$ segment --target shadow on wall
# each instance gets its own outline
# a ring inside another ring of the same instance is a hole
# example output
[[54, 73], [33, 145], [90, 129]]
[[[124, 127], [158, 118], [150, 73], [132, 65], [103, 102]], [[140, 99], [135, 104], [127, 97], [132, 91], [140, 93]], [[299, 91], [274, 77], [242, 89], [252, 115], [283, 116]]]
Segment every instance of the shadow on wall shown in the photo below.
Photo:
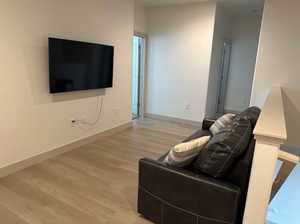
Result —
[[[299, 136], [300, 122], [300, 91], [295, 89], [285, 88], [283, 88], [283, 100], [284, 104], [286, 121], [287, 133], [287, 142], [286, 142], [284, 147], [294, 149], [292, 148], [300, 149], [300, 140]], [[299, 149], [297, 153], [299, 156], [300, 154]]]
[[52, 100], [53, 102], [70, 101], [77, 100], [81, 99], [94, 97], [103, 96], [105, 95], [105, 89], [97, 89], [95, 90], [77, 91], [71, 92], [61, 93], [50, 95], [52, 96]]

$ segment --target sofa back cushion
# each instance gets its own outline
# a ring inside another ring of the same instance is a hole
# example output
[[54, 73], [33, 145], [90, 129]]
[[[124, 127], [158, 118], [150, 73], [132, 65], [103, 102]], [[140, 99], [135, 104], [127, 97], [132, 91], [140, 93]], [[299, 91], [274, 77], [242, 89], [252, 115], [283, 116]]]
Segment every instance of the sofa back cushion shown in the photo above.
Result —
[[[226, 180], [227, 180], [232, 183], [239, 186], [242, 190], [243, 191], [247, 190], [248, 184], [252, 163], [254, 153], [255, 145], [255, 140], [253, 135], [252, 134], [248, 147], [246, 151], [233, 165], [231, 170], [229, 171], [227, 177], [226, 175]], [[252, 129], [254, 129], [258, 119], [261, 112], [261, 110], [257, 107], [250, 107], [241, 113], [237, 115], [237, 119], [241, 118], [245, 118], [250, 120], [252, 127]]]
[[[255, 148], [255, 144], [256, 142], [253, 135], [252, 134], [251, 140], [248, 147], [246, 151], [242, 156], [241, 154], [241, 158], [236, 161], [225, 178], [225, 180], [240, 187], [242, 193], [241, 196], [241, 205], [238, 219], [238, 223], [242, 223], [244, 211], [246, 200], [249, 182], [252, 164], [253, 157]], [[251, 107], [239, 114], [238, 117], [242, 117], [250, 119], [252, 125], [252, 129], [254, 129], [258, 119], [261, 112], [261, 110], [257, 107]]]
[[252, 126], [249, 118], [245, 116], [241, 117], [240, 116], [236, 116], [231, 124], [227, 127], [223, 129], [211, 139], [209, 143], [201, 150], [199, 155], [193, 163], [194, 171], [200, 173], [204, 173], [216, 178], [220, 178], [225, 177], [229, 170], [232, 166], [246, 151], [252, 136]]
[[255, 107], [250, 107], [248, 108], [244, 111], [237, 115], [235, 115], [239, 118], [242, 118], [249, 119], [251, 123], [253, 129], [255, 128], [257, 121], [261, 112], [261, 109], [257, 107], [253, 106]]

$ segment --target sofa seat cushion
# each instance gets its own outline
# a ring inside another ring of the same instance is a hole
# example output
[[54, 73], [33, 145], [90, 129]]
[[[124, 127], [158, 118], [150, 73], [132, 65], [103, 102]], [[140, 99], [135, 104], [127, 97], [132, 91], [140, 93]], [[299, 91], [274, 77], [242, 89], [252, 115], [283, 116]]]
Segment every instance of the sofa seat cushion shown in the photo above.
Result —
[[204, 173], [216, 178], [220, 178], [225, 177], [231, 167], [236, 161], [240, 156], [244, 154], [248, 146], [251, 139], [252, 133], [252, 126], [250, 120], [247, 118], [237, 116], [229, 127], [222, 129], [222, 131], [213, 137], [210, 141], [200, 153], [196, 160], [194, 161], [193, 165], [195, 172], [200, 173]]

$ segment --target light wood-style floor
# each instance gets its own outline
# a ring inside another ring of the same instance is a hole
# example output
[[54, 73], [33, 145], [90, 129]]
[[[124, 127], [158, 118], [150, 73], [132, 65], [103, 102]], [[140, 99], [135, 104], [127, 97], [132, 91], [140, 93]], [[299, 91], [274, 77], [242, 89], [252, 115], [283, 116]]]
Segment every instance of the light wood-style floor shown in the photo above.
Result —
[[0, 224], [7, 224], [132, 224], [145, 224], [149, 223], [136, 213], [137, 187], [137, 176], [138, 160], [143, 157], [157, 158], [168, 150], [173, 145], [179, 142], [185, 137], [195, 131], [195, 127], [156, 120], [146, 119], [142, 121], [134, 121], [134, 127], [113, 135], [99, 138], [97, 141], [43, 162], [4, 178], [0, 179]]

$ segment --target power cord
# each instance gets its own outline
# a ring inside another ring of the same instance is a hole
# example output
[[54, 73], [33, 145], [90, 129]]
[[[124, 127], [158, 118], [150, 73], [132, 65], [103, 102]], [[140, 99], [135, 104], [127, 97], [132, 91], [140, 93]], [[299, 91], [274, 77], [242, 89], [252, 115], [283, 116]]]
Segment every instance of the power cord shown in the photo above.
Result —
[[104, 96], [103, 98], [102, 96], [100, 100], [100, 96], [98, 96], [97, 103], [97, 110], [98, 112], [96, 120], [92, 122], [90, 122], [83, 120], [78, 120], [79, 123], [78, 124], [79, 128], [85, 129], [87, 129], [83, 127], [79, 124], [87, 125], [91, 127], [93, 127], [97, 125], [101, 118], [102, 112], [104, 101]]

